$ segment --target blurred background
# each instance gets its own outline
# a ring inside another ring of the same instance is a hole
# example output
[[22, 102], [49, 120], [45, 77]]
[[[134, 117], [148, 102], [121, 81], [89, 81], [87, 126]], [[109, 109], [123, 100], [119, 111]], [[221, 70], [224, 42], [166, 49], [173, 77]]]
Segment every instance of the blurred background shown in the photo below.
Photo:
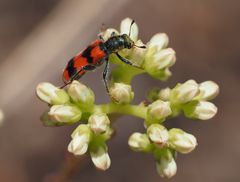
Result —
[[[102, 23], [109, 27], [118, 28], [121, 20], [126, 17], [130, 17], [136, 20], [140, 30], [140, 38], [146, 43], [154, 33], [165, 32], [170, 36], [170, 46], [177, 52], [177, 63], [172, 67], [173, 76], [164, 84], [145, 75], [137, 77], [133, 83], [136, 96], [135, 103], [139, 103], [149, 88], [156, 87], [174, 86], [178, 82], [183, 82], [189, 79], [194, 79], [198, 82], [213, 80], [219, 84], [221, 93], [213, 102], [220, 108], [217, 116], [208, 121], [192, 121], [183, 117], [173, 119], [168, 121], [168, 126], [181, 128], [197, 137], [199, 145], [195, 151], [187, 155], [179, 155], [177, 159], [178, 171], [176, 176], [169, 180], [160, 178], [155, 169], [155, 164], [151, 155], [133, 152], [128, 148], [127, 141], [131, 133], [144, 130], [141, 119], [125, 116], [118, 120], [114, 125], [118, 132], [116, 136], [109, 143], [109, 151], [112, 162], [110, 169], [105, 172], [96, 170], [89, 158], [80, 162], [80, 166], [72, 177], [66, 181], [110, 182], [135, 181], [143, 182], [148, 181], [153, 182], [157, 181], [182, 182], [188, 181], [201, 182], [235, 182], [240, 181], [239, 166], [240, 159], [239, 106], [240, 98], [239, 94], [240, 86], [239, 82], [240, 36], [239, 10], [240, 4], [238, 0], [148, 0], [61, 0], [0, 0], [0, 106], [5, 114], [5, 119], [0, 129], [0, 182], [26, 182], [51, 181], [51, 176], [61, 171], [67, 146], [70, 140], [70, 134], [77, 125], [54, 128], [48, 128], [43, 126], [39, 118], [47, 106], [35, 97], [35, 87], [39, 82], [47, 81], [60, 86], [62, 70], [69, 58], [85, 48], [90, 42], [96, 38]], [[97, 91], [96, 95], [97, 103], [109, 102], [102, 80], [102, 67], [95, 72], [85, 75], [81, 81]]]

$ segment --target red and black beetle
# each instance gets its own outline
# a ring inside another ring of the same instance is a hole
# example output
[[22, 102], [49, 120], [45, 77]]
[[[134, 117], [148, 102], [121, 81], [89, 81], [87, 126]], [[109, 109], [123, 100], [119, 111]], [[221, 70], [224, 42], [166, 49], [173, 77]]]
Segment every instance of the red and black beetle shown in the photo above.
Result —
[[134, 23], [134, 19], [130, 26], [130, 28], [129, 35], [125, 34], [120, 35], [116, 35], [115, 32], [112, 33], [110, 38], [107, 40], [105, 42], [101, 36], [98, 37], [101, 39], [96, 40], [83, 51], [78, 55], [77, 55], [71, 59], [69, 61], [63, 73], [63, 80], [65, 84], [65, 85], [60, 88], [62, 88], [69, 84], [74, 80], [78, 80], [80, 78], [88, 71], [93, 70], [97, 67], [101, 65], [102, 65], [104, 61], [106, 63], [105, 68], [103, 72], [103, 77], [104, 83], [106, 87], [107, 92], [109, 92], [107, 81], [107, 76], [109, 68], [109, 61], [108, 59], [110, 54], [116, 54], [119, 59], [123, 62], [130, 65], [140, 68], [132, 63], [132, 62], [123, 57], [118, 54], [118, 50], [119, 51], [126, 48], [126, 49], [130, 49], [134, 46], [141, 48], [145, 48], [145, 46], [137, 46], [135, 45], [133, 40], [131, 40], [130, 36], [131, 32], [131, 28]]

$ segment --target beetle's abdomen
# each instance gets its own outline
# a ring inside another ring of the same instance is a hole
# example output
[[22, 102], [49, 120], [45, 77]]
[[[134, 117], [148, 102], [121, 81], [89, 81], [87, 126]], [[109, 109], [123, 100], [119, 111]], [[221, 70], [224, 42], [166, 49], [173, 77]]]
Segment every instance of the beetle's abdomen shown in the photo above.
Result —
[[87, 71], [84, 70], [84, 66], [89, 65], [94, 65], [96, 66], [101, 65], [101, 64], [103, 60], [106, 55], [105, 47], [103, 42], [99, 40], [96, 40], [82, 52], [78, 55], [74, 57], [70, 60], [69, 61], [63, 73], [63, 81], [66, 83], [73, 80], [78, 79]]

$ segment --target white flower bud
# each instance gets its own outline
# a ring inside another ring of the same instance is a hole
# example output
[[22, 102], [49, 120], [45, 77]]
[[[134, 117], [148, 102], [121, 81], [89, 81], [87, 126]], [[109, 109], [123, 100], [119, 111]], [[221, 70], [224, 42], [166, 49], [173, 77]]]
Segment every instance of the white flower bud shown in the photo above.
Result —
[[115, 32], [115, 35], [119, 35], [119, 33], [116, 29], [112, 28], [109, 28], [104, 31], [100, 33], [99, 32], [99, 37], [101, 35], [104, 41], [105, 40], [106, 41], [111, 37], [113, 32]]
[[90, 126], [90, 127], [96, 134], [100, 134], [101, 133], [106, 132], [110, 125], [110, 121], [107, 115], [103, 113], [98, 113], [91, 115], [88, 120], [88, 122]]
[[86, 153], [88, 149], [88, 145], [90, 140], [91, 134], [90, 128], [85, 124], [81, 124], [75, 129], [71, 136], [72, 137], [72, 141], [69, 143], [68, 147], [68, 151], [76, 155], [82, 155]]
[[147, 129], [147, 133], [151, 141], [157, 144], [158, 146], [162, 147], [166, 145], [169, 137], [168, 135], [168, 131], [163, 125], [157, 124], [153, 124]]
[[52, 105], [57, 104], [63, 104], [69, 101], [69, 97], [66, 92], [62, 89], [60, 89], [49, 83], [45, 82], [39, 84], [38, 85], [36, 89], [36, 93], [39, 98], [43, 101]]
[[171, 48], [167, 48], [169, 49], [164, 49], [157, 52], [153, 54], [149, 53], [149, 51], [146, 55], [145, 59], [145, 68], [149, 73], [154, 74], [158, 73], [160, 71], [164, 68], [170, 67], [176, 62], [176, 58], [175, 51]]
[[174, 128], [170, 130], [169, 131], [169, 141], [170, 147], [181, 153], [185, 154], [189, 153], [194, 150], [197, 145], [197, 141], [195, 137], [192, 135], [187, 133], [180, 129]]
[[159, 51], [167, 47], [169, 42], [168, 36], [164, 33], [160, 33], [156, 34], [152, 37], [147, 45], [148, 49], [155, 49], [155, 51]]
[[159, 161], [156, 162], [157, 171], [160, 176], [163, 177], [170, 178], [174, 176], [176, 174], [177, 170], [177, 166], [175, 161], [170, 151], [168, 149], [168, 151], [167, 155], [162, 156]]
[[92, 151], [90, 151], [91, 158], [95, 166], [96, 167], [101, 170], [106, 170], [110, 167], [111, 163], [111, 161], [109, 155], [108, 155], [106, 147], [98, 147], [96, 150]]
[[74, 136], [72, 140], [69, 144], [68, 147], [68, 151], [74, 154], [75, 155], [82, 155], [86, 153], [88, 148], [89, 138], [88, 139], [87, 135], [78, 135]]
[[159, 99], [160, 99], [164, 101], [168, 101], [170, 98], [171, 89], [169, 88], [163, 88], [165, 89], [161, 89], [158, 94]]
[[55, 105], [51, 107], [49, 113], [48, 111], [48, 115], [51, 121], [59, 122], [64, 123], [73, 123], [79, 121], [81, 118], [82, 112], [77, 107], [73, 106], [57, 105]]
[[206, 82], [201, 82], [203, 83], [199, 84], [200, 94], [199, 94], [201, 97], [201, 99], [206, 100], [211, 100], [215, 98], [219, 93], [219, 87], [215, 82], [211, 81], [204, 81]]
[[134, 133], [129, 137], [128, 144], [132, 150], [137, 151], [149, 151], [151, 149], [151, 145], [150, 140], [149, 140], [147, 135], [145, 134], [143, 134], [136, 132]]
[[4, 117], [4, 114], [2, 110], [0, 108], [0, 127], [3, 123]]
[[[130, 61], [136, 65], [141, 66], [143, 65], [141, 64], [143, 64], [146, 51], [146, 49], [137, 47], [133, 47], [132, 50], [132, 51], [129, 56], [129, 60], [132, 60]], [[138, 40], [135, 44], [138, 46], [142, 46], [144, 45], [142, 41], [140, 40]]]
[[217, 112], [217, 108], [213, 103], [205, 101], [200, 101], [193, 109], [189, 116], [193, 118], [199, 119], [202, 120], [206, 120], [210, 119], [215, 116]]
[[192, 100], [199, 92], [199, 87], [195, 80], [189, 80], [185, 82], [185, 83], [177, 85], [172, 91], [172, 95], [171, 96], [172, 102], [186, 103]]
[[162, 100], [158, 100], [154, 102], [148, 106], [148, 109], [147, 114], [148, 120], [160, 120], [165, 118], [170, 115], [171, 115], [172, 111], [171, 112], [170, 104], [169, 102], [161, 101]]
[[70, 85], [68, 89], [68, 93], [74, 102], [78, 103], [79, 104], [84, 107], [86, 107], [90, 106], [94, 104], [94, 100], [95, 100], [93, 91], [89, 88], [83, 84], [75, 80], [70, 84]]
[[[126, 18], [123, 20], [122, 21], [120, 25], [120, 34], [125, 34], [129, 35], [130, 30], [130, 26], [132, 22], [132, 19], [128, 18]], [[136, 23], [134, 23], [131, 28], [131, 32], [130, 37], [134, 42], [136, 42], [138, 38], [138, 27]]]
[[120, 104], [126, 104], [130, 103], [133, 99], [134, 95], [133, 91], [132, 93], [131, 85], [126, 84], [122, 83], [114, 83], [113, 87], [111, 88], [110, 89], [110, 95], [112, 99], [116, 102]]

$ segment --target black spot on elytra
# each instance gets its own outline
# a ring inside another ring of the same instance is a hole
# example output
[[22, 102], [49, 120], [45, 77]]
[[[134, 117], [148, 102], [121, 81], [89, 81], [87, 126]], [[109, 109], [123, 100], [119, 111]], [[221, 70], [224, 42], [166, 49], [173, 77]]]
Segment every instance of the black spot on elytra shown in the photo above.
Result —
[[67, 68], [68, 72], [70, 77], [72, 78], [73, 74], [74, 76], [77, 71], [75, 67], [74, 69], [74, 59], [72, 58], [73, 59], [69, 60]]
[[88, 62], [88, 63], [92, 63], [93, 62], [93, 58], [91, 56], [92, 46], [87, 47], [82, 53], [82, 56], [86, 58]]

